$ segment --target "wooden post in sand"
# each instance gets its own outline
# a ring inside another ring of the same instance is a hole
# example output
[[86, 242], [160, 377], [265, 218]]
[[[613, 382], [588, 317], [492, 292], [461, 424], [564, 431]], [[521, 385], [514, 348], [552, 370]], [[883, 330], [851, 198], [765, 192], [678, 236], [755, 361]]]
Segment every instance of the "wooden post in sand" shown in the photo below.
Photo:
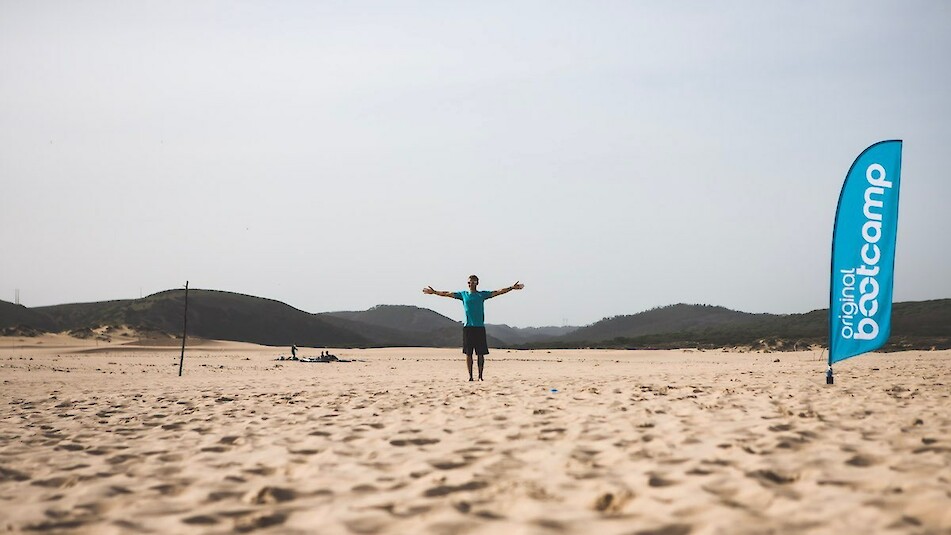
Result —
[[183, 329], [182, 346], [179, 371], [178, 375], [182, 377], [183, 367], [184, 354], [187, 332], [187, 323], [188, 285], [188, 281], [186, 281], [185, 292], [185, 303], [184, 312]]

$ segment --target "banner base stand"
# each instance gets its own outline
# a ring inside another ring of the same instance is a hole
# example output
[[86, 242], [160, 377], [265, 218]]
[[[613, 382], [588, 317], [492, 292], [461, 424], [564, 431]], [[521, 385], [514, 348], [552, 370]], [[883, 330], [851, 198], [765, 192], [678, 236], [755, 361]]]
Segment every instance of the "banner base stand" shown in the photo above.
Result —
[[829, 366], [826, 373], [826, 385], [830, 385], [834, 384], [833, 370], [831, 366]]

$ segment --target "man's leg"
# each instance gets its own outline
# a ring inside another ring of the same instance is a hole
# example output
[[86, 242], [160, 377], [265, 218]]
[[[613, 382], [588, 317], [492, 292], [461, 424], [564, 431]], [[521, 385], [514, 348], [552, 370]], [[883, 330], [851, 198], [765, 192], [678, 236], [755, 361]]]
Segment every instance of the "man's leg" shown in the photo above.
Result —
[[[469, 381], [473, 381], [473, 361], [472, 352], [466, 353], [466, 359], [469, 376]], [[480, 355], [479, 359], [480, 365], [480, 379], [481, 377], [481, 366], [482, 358]]]
[[[478, 364], [479, 380], [483, 382], [483, 372], [485, 360], [485, 356], [479, 353], [478, 358]], [[470, 381], [471, 379], [471, 364], [470, 366]]]

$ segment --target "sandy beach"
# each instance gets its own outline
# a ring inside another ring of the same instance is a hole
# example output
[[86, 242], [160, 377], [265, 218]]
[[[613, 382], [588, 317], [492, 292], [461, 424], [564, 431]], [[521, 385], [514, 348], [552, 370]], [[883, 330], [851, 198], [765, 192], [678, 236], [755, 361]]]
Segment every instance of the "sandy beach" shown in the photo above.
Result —
[[[909, 352], [860, 356], [837, 365], [836, 385], [826, 386], [820, 352], [748, 353], [722, 351], [492, 351], [483, 382], [469, 383], [459, 349], [331, 349], [338, 356], [355, 362], [324, 364], [274, 361], [290, 349], [221, 342], [199, 342], [187, 348], [183, 377], [178, 377], [179, 347], [132, 345], [130, 340], [96, 341], [49, 335], [35, 338], [0, 338], [0, 531], [87, 533], [211, 533], [248, 532], [353, 534], [494, 534], [951, 533], [951, 352]], [[321, 350], [302, 348], [300, 355], [317, 356]]]

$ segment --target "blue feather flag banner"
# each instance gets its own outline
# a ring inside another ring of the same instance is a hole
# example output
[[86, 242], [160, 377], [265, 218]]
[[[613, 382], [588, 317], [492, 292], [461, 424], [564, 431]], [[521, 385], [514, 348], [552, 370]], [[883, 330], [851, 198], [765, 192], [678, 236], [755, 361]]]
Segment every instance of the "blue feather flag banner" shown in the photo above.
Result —
[[890, 332], [895, 251], [897, 231], [902, 140], [890, 140], [874, 144], [861, 153], [850, 168], [840, 194], [833, 233], [831, 279], [829, 365], [880, 348], [888, 339]]

